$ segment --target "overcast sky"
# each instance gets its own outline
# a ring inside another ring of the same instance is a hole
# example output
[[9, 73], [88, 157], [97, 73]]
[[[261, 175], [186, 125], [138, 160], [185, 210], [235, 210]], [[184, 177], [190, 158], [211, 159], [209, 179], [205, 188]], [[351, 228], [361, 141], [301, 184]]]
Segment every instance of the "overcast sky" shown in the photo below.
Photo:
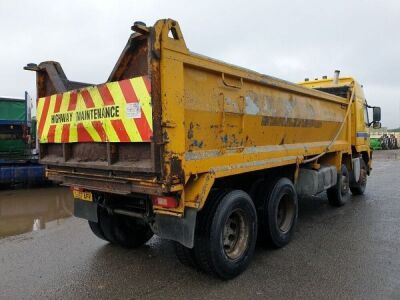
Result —
[[400, 1], [351, 1], [345, 0], [323, 1], [318, 0], [298, 1], [294, 0], [234, 1], [201, 0], [197, 1], [156, 1], [142, 0], [120, 1], [80, 0], [58, 1], [0, 0], [0, 96], [22, 97], [25, 89], [35, 98], [35, 77], [33, 72], [23, 71], [23, 66], [30, 62], [38, 63], [45, 60], [55, 60], [61, 63], [68, 78], [72, 80], [95, 83], [105, 82], [131, 32], [130, 27], [134, 21], [140, 20], [151, 26], [159, 18], [173, 18], [179, 22], [189, 50], [297, 83], [307, 77], [313, 78], [332, 74], [334, 69], [340, 69], [342, 75], [352, 75], [363, 85], [367, 99], [371, 105], [382, 106], [383, 126], [400, 127]]

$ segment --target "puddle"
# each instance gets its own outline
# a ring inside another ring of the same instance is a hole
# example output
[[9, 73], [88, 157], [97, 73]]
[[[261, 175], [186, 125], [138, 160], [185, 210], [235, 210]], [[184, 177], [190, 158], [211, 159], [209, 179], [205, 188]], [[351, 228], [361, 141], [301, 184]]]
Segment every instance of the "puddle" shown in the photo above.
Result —
[[15, 190], [0, 191], [0, 238], [11, 236], [33, 231], [45, 229], [52, 226], [57, 226], [61, 224], [65, 218], [70, 217], [73, 213], [73, 201], [72, 194], [68, 188], [62, 187], [52, 187], [48, 188], [42, 188]]

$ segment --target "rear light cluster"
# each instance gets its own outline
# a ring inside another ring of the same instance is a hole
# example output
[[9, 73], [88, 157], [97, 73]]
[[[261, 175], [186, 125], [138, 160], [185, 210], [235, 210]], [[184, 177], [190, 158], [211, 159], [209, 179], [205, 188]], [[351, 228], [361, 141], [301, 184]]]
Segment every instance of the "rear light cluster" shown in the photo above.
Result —
[[178, 205], [178, 201], [176, 198], [169, 196], [155, 196], [155, 195], [151, 197], [153, 205], [165, 208], [176, 208]]
[[73, 186], [70, 186], [70, 189], [73, 193], [73, 191], [77, 191], [82, 192], [83, 190], [84, 189]]

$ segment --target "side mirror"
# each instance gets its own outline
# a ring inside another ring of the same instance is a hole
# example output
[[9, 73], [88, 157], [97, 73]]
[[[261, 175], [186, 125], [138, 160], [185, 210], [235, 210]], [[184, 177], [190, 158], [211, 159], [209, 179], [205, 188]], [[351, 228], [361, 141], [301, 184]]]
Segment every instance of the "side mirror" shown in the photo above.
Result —
[[381, 127], [381, 122], [377, 121], [379, 122], [374, 122], [373, 124], [373, 128], [376, 129], [380, 129]]
[[[381, 108], [379, 107], [373, 107], [373, 123], [376, 123], [381, 121]], [[375, 126], [374, 127], [375, 129]]]

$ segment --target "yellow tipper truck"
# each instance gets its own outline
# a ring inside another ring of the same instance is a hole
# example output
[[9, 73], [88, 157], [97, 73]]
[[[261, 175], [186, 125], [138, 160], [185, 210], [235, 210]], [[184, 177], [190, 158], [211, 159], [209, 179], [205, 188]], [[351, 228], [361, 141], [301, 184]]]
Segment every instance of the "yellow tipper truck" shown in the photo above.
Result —
[[349, 198], [349, 192], [363, 195], [371, 167], [371, 151], [369, 147], [368, 129], [369, 125], [380, 126], [380, 108], [373, 107], [373, 122], [368, 119], [368, 107], [360, 85], [353, 78], [338, 78], [306, 81], [298, 85], [206, 57], [189, 51], [177, 21], [158, 20], [152, 28], [139, 21], [132, 26], [133, 32], [106, 83], [98, 85], [69, 81], [58, 62], [44, 62], [38, 65], [28, 64], [25, 69], [37, 71], [37, 113], [41, 163], [46, 165], [49, 178], [71, 187], [75, 200], [75, 216], [87, 219], [94, 234], [106, 241], [128, 247], [137, 247], [147, 242], [154, 234], [174, 241], [176, 253], [181, 262], [225, 279], [233, 278], [245, 269], [253, 256], [256, 240], [279, 248], [288, 244], [295, 230], [298, 211], [298, 197], [318, 194], [325, 191], [332, 206], [342, 206]]

